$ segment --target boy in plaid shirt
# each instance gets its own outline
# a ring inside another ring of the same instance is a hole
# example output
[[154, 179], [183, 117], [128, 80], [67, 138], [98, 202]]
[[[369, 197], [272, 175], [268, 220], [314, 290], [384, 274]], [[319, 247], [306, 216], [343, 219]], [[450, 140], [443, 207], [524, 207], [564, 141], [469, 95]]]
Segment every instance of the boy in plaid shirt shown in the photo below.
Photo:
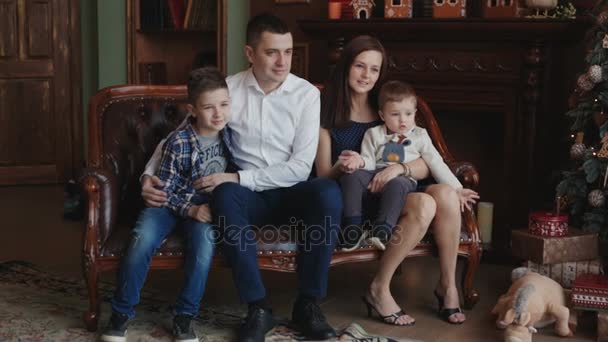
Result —
[[173, 333], [175, 341], [199, 341], [191, 326], [192, 317], [198, 314], [214, 250], [214, 234], [211, 222], [212, 218], [209, 206], [209, 195], [198, 194], [193, 185], [195, 180], [214, 173], [224, 173], [228, 162], [228, 150], [224, 140], [224, 127], [229, 120], [230, 108], [230, 100], [224, 76], [216, 68], [202, 68], [191, 71], [188, 82], [188, 108], [190, 115], [188, 122], [170, 135], [164, 143], [160, 167], [156, 175], [165, 183], [163, 190], [168, 194], [168, 200], [163, 207], [148, 207], [142, 211], [132, 232], [131, 241], [118, 273], [117, 288], [112, 301], [112, 314], [109, 324], [101, 337], [101, 341], [126, 341], [126, 328], [129, 320], [134, 317], [134, 307], [139, 301], [139, 294], [147, 273], [151, 257], [162, 242], [175, 228], [179, 222], [183, 227], [184, 241], [186, 248], [184, 269], [185, 273], [185, 282], [175, 305], [175, 315], [173, 321]]

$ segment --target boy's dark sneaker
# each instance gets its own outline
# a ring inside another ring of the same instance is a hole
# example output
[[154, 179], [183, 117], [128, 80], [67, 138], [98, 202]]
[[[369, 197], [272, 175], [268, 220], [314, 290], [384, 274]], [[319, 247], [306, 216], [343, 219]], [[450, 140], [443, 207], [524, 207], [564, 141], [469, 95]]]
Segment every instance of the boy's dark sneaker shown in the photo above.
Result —
[[126, 338], [127, 326], [129, 322], [128, 316], [116, 312], [112, 312], [110, 319], [106, 327], [100, 337], [100, 341], [109, 342], [125, 342]]
[[174, 317], [173, 322], [173, 334], [175, 342], [195, 342], [199, 341], [191, 325], [192, 316], [185, 314], [179, 314]]

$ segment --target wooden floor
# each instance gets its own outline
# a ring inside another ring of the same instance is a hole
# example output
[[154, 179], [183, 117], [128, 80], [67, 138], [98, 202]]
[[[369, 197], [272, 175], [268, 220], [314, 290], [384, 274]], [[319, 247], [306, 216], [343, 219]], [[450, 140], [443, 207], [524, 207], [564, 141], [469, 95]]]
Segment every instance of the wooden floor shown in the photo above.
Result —
[[[355, 321], [360, 324], [368, 331], [394, 337], [408, 337], [426, 341], [502, 341], [501, 332], [496, 329], [489, 313], [499, 295], [508, 288], [510, 267], [490, 264], [482, 264], [475, 280], [476, 287], [481, 295], [481, 301], [473, 310], [466, 312], [468, 319], [465, 324], [457, 326], [450, 325], [439, 320], [434, 310], [436, 306], [432, 292], [438, 277], [438, 263], [436, 258], [422, 257], [407, 260], [403, 265], [403, 274], [393, 279], [393, 293], [406, 311], [417, 319], [416, 325], [411, 327], [395, 327], [367, 318], [364, 306], [359, 298], [374, 274], [375, 262], [334, 267], [330, 273], [328, 297], [322, 302], [322, 307], [332, 325], [339, 327]], [[58, 186], [26, 186], [20, 187], [0, 187], [0, 215], [3, 219], [0, 242], [0, 260], [25, 260], [67, 276], [81, 276], [82, 223], [62, 220], [63, 190]], [[276, 314], [280, 316], [289, 317], [293, 300], [296, 294], [297, 282], [295, 275], [264, 271], [263, 275], [267, 288], [270, 302]], [[204, 300], [210, 304], [239, 305], [229, 269], [213, 269], [210, 276]], [[180, 285], [181, 271], [158, 271], [152, 273], [146, 286], [175, 293]], [[562, 339], [554, 335], [550, 329], [544, 329], [534, 336], [533, 341], [538, 342], [561, 341], [596, 341], [594, 328], [591, 323], [579, 328], [575, 338]], [[112, 281], [113, 275], [109, 274], [105, 278]]]

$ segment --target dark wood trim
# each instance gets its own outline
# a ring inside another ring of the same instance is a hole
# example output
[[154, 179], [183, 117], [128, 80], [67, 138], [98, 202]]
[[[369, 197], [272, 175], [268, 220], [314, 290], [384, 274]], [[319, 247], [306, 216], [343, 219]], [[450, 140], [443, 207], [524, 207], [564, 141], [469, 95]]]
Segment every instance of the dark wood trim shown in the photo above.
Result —
[[[70, 43], [70, 19], [66, 20], [53, 15], [55, 22], [53, 25], [57, 35], [52, 52], [53, 56], [53, 75], [51, 91], [53, 94], [53, 100], [52, 104], [55, 117], [55, 158], [58, 177], [57, 181], [62, 181], [68, 178], [72, 163], [72, 139], [71, 139], [73, 127], [71, 121], [72, 112], [70, 95], [72, 82], [70, 71], [70, 65], [72, 53]], [[67, 14], [70, 15], [69, 10], [71, 0], [58, 0], [50, 2], [53, 6], [53, 13], [60, 13], [60, 8], [66, 9]]]
[[93, 332], [97, 329], [100, 310], [100, 304], [97, 283], [100, 271], [100, 267], [97, 261], [97, 257], [99, 254], [99, 248], [97, 232], [99, 231], [98, 221], [99, 222], [100, 193], [100, 186], [94, 177], [90, 177], [83, 180], [83, 192], [87, 197], [87, 219], [83, 236], [83, 258], [82, 262], [84, 278], [87, 286], [89, 297], [89, 309], [85, 311], [84, 318], [86, 329]]
[[71, 82], [74, 86], [71, 87], [72, 109], [71, 121], [72, 125], [71, 143], [72, 149], [72, 159], [70, 165], [66, 165], [66, 169], [70, 174], [73, 179], [84, 165], [84, 140], [83, 136], [84, 128], [83, 124], [84, 114], [82, 111], [82, 67], [81, 22], [81, 9], [79, 0], [71, 0], [70, 5], [70, 36]]
[[310, 4], [311, 0], [275, 0], [275, 3], [280, 5], [299, 4]]
[[139, 20], [135, 15], [136, 11], [134, 6], [138, 6], [139, 1], [125, 1], [126, 11], [127, 47], [127, 82], [131, 84], [135, 83], [136, 78], [136, 74], [137, 66], [136, 68], [135, 49], [135, 37], [137, 26], [137, 21]]
[[59, 171], [55, 165], [32, 165], [30, 166], [12, 166], [0, 167], [0, 185], [31, 184], [40, 184], [57, 183], [63, 181], [57, 177]]
[[404, 20], [398, 19], [373, 18], [365, 20], [348, 19], [340, 20], [306, 19], [296, 21], [300, 28], [305, 32], [328, 38], [351, 37], [358, 35], [365, 34], [381, 37], [383, 41], [392, 40], [425, 41], [429, 39], [436, 40], [439, 35], [446, 41], [491, 41], [527, 41], [536, 39], [556, 41], [577, 39], [593, 24], [589, 17], [580, 17], [574, 20], [538, 20], [522, 18], [513, 18], [492, 20], [481, 18], [448, 19], [428, 18], [416, 18]]
[[228, 0], [220, 0], [218, 7], [218, 19], [217, 42], [217, 54], [218, 68], [225, 76], [227, 73], [227, 32], [228, 10], [227, 8], [228, 4]]

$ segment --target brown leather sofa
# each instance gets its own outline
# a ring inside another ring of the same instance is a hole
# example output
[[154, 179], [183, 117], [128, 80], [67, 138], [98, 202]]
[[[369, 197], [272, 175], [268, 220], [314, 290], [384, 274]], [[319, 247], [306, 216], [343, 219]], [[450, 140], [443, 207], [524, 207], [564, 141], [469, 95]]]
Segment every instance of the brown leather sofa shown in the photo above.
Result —
[[[88, 123], [88, 160], [81, 181], [86, 198], [87, 217], [83, 245], [84, 276], [88, 286], [90, 306], [84, 317], [87, 329], [93, 331], [97, 329], [100, 307], [100, 299], [98, 293], [98, 278], [101, 272], [114, 272], [119, 266], [121, 256], [128, 245], [129, 233], [143, 204], [140, 194], [139, 176], [158, 142], [179, 124], [185, 116], [186, 86], [149, 86], [129, 85], [106, 88], [95, 95], [90, 104]], [[472, 288], [474, 275], [479, 263], [481, 252], [479, 233], [473, 211], [468, 210], [462, 214], [462, 227], [459, 254], [467, 259], [466, 269], [463, 273], [462, 284], [466, 308], [471, 308], [479, 299], [478, 293]], [[456, 162], [449, 152], [432, 113], [427, 104], [421, 98], [418, 102], [418, 124], [428, 129], [437, 148], [455, 173], [466, 187], [476, 189], [479, 179], [478, 173], [470, 163]], [[260, 237], [258, 247], [258, 261], [260, 269], [288, 272], [294, 272], [296, 268], [295, 262], [296, 244], [283, 240], [266, 241]], [[172, 269], [182, 266], [182, 242], [179, 234], [172, 234], [163, 243], [151, 261], [150, 269]], [[363, 247], [351, 252], [335, 251], [330, 265], [376, 260], [381, 256], [380, 252], [370, 247]], [[432, 240], [426, 237], [409, 256], [431, 255], [436, 253]], [[218, 254], [214, 259], [215, 266], [225, 266], [223, 258]]]

